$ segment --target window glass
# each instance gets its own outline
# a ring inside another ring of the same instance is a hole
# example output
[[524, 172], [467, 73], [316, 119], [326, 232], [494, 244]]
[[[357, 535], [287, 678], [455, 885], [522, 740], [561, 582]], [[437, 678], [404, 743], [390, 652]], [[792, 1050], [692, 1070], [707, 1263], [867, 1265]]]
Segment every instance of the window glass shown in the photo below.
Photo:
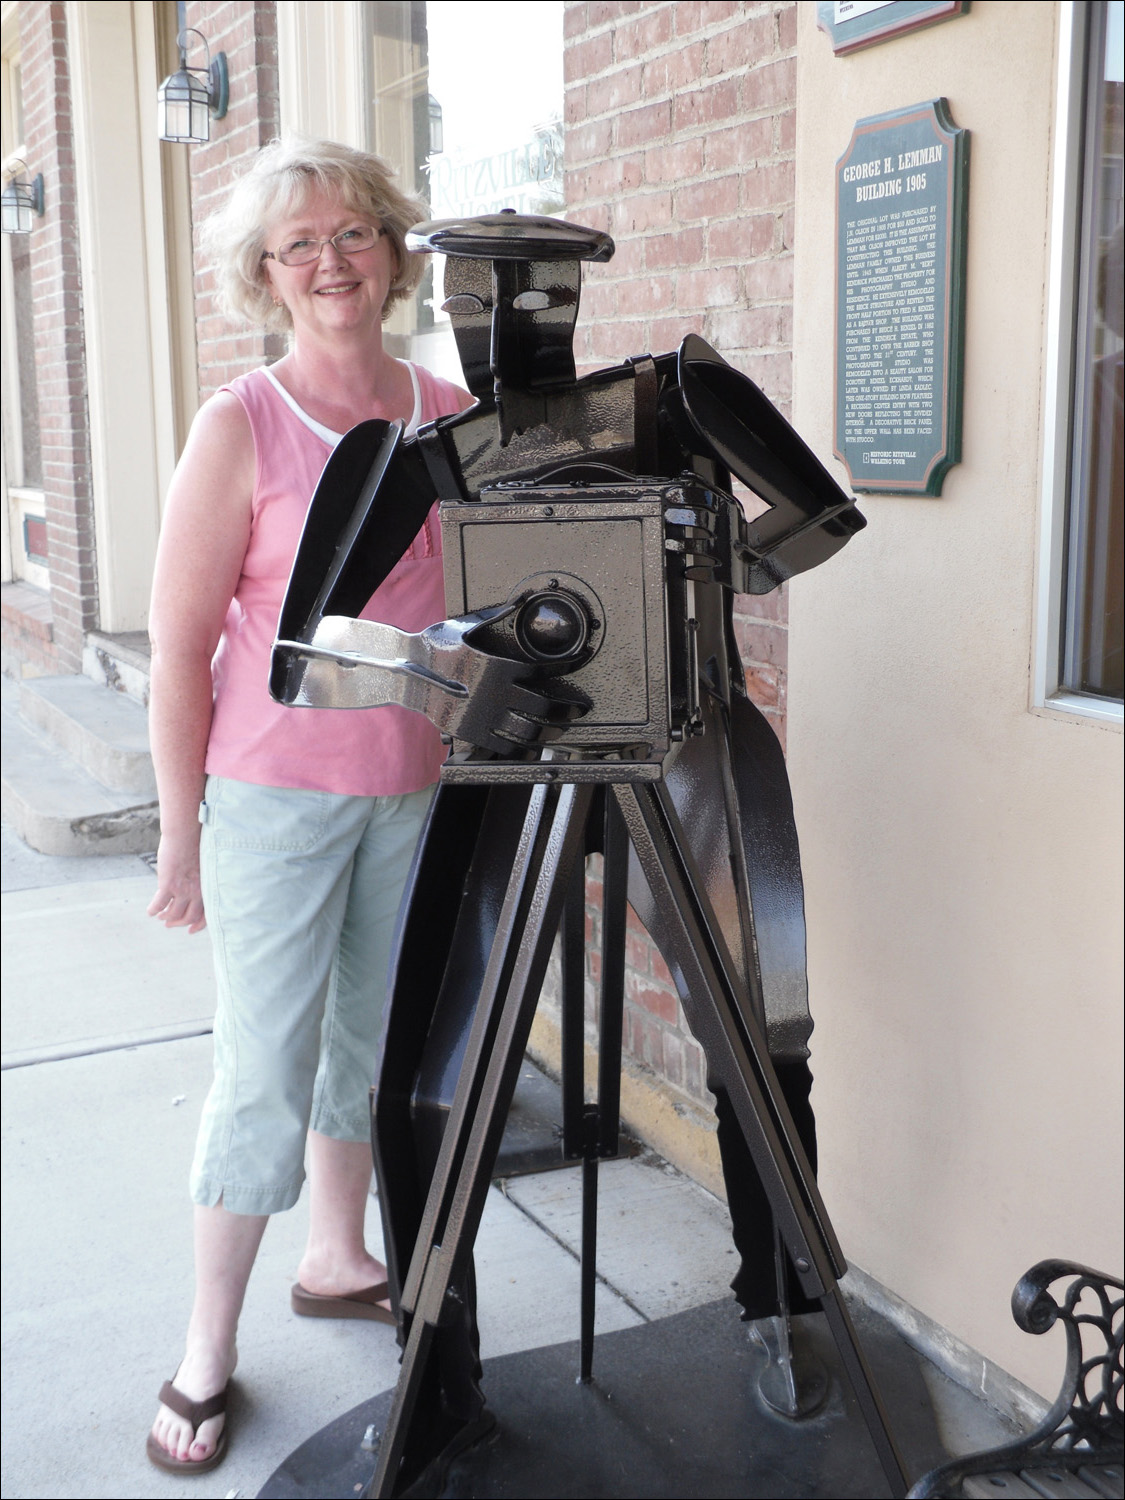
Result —
[[[45, 515], [42, 488], [42, 458], [32, 305], [33, 234], [5, 234], [0, 252], [0, 367], [0, 411], [3, 428], [4, 469], [2, 574], [47, 588]], [[0, 153], [14, 175], [26, 180], [35, 174], [27, 165], [21, 71], [18, 53], [10, 50], [0, 56], [3, 86], [0, 90]]]
[[8, 454], [13, 482], [24, 487], [42, 488], [42, 476], [39, 409], [34, 353], [34, 333], [32, 319], [31, 255], [32, 235], [10, 235], [10, 244], [15, 360], [18, 372], [19, 438], [18, 453]]
[[1066, 603], [1062, 649], [1062, 686], [1072, 691], [1119, 699], [1125, 695], [1125, 586], [1123, 390], [1123, 345], [1125, 341], [1123, 229], [1123, 94], [1123, 40], [1125, 0], [1090, 7], [1084, 147], [1084, 171], [1077, 309], [1071, 476], [1068, 517]]
[[[405, 182], [430, 203], [433, 219], [477, 215], [513, 208], [522, 213], [558, 213], [563, 208], [562, 115], [563, 85], [562, 2], [545, 0], [515, 8], [506, 0], [406, 0], [369, 6], [374, 88], [370, 126], [371, 147], [392, 160]], [[435, 256], [414, 305], [397, 310], [388, 324], [388, 348], [460, 383], [462, 378], [448, 318], [441, 311], [443, 258]]]

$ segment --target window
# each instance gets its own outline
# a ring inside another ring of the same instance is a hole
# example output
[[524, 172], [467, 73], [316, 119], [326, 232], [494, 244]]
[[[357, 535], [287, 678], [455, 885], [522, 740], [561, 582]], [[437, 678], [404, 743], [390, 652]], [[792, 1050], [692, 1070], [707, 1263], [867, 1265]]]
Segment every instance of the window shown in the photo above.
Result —
[[1123, 423], [1123, 238], [1125, 234], [1123, 136], [1125, 0], [1063, 7], [1060, 55], [1060, 106], [1056, 148], [1047, 426], [1047, 513], [1045, 520], [1037, 701], [1082, 714], [1120, 721], [1125, 684], [1125, 572], [1123, 526], [1125, 479]]
[[1125, 267], [1123, 263], [1123, 17], [1125, 2], [1091, 6], [1087, 39], [1081, 232], [1076, 308], [1074, 406], [1067, 536], [1066, 599], [1061, 682], [1074, 691], [1119, 699], [1125, 696], [1125, 641], [1123, 637], [1123, 512], [1125, 508], [1125, 466], [1123, 462], [1123, 337], [1125, 333]]
[[[477, 215], [513, 208], [522, 213], [559, 213], [563, 206], [562, 119], [562, 2], [547, 0], [515, 9], [505, 0], [481, 0], [469, 6], [457, 0], [387, 0], [364, 8], [369, 18], [373, 84], [369, 124], [369, 144], [399, 167], [404, 184], [429, 201], [433, 219]], [[458, 382], [463, 381], [449, 320], [441, 311], [444, 257], [434, 257], [414, 304], [397, 309], [387, 326], [388, 348]]]
[[[32, 235], [5, 235], [1, 249], [3, 286], [0, 292], [0, 342], [2, 346], [4, 475], [3, 519], [4, 523], [3, 577], [24, 580], [46, 589], [49, 585], [39, 414], [32, 320]], [[3, 181], [14, 175], [26, 178], [31, 171], [26, 162], [26, 155], [18, 29], [14, 10], [5, 20], [0, 56], [3, 72], [3, 96], [0, 134]]]

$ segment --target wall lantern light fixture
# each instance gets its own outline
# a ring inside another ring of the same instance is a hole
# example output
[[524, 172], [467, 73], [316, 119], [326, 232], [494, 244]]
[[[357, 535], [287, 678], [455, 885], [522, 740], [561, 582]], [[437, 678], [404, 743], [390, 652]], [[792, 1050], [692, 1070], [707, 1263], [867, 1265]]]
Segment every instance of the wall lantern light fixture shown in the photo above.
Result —
[[[186, 28], [176, 37], [180, 53], [178, 70], [165, 79], [158, 89], [158, 133], [161, 140], [176, 143], [206, 143], [210, 137], [210, 119], [221, 119], [226, 115], [229, 101], [229, 79], [226, 54], [220, 50], [212, 60], [206, 40], [196, 28]], [[208, 60], [203, 68], [192, 68], [187, 65], [187, 39], [190, 33], [196, 35], [205, 48]]]
[[[44, 213], [44, 180], [42, 174], [38, 174], [30, 182], [15, 176], [6, 183], [0, 195], [0, 229], [7, 234], [30, 234], [33, 214], [42, 217]], [[20, 166], [27, 172], [26, 162], [18, 161], [11, 163], [11, 167]]]
[[429, 154], [434, 155], [443, 153], [443, 112], [441, 104], [433, 94], [427, 96], [429, 132]]

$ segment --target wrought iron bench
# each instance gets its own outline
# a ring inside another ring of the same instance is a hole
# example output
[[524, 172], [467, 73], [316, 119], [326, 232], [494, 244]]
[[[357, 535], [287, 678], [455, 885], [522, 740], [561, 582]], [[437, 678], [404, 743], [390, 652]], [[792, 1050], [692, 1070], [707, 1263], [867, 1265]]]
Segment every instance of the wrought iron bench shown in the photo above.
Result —
[[[909, 1491], [908, 1500], [942, 1496], [949, 1500], [1021, 1500], [1025, 1497], [1107, 1498], [1123, 1495], [1122, 1333], [1123, 1281], [1067, 1261], [1046, 1259], [1030, 1269], [1017, 1284], [1012, 1297], [1013, 1317], [1025, 1332], [1042, 1335], [1058, 1321], [1064, 1325], [1067, 1343], [1066, 1370], [1058, 1398], [1033, 1432], [1020, 1441], [948, 1462], [924, 1475]], [[1071, 1278], [1057, 1300], [1047, 1288], [1063, 1278]]]

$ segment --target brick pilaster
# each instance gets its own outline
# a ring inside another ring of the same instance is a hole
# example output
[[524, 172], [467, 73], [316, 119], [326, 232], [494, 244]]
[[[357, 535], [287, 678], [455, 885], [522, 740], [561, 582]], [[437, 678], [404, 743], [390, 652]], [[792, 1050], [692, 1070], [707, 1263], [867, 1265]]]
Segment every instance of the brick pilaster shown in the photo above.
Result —
[[[212, 121], [211, 139], [206, 145], [191, 147], [192, 220], [196, 229], [220, 203], [225, 190], [247, 165], [252, 156], [279, 132], [279, 113], [276, 7], [272, 0], [188, 0], [187, 25], [197, 27], [206, 37], [212, 53], [226, 51], [231, 82], [229, 111], [222, 121]], [[197, 236], [195, 287], [200, 396], [204, 400], [228, 380], [284, 352], [284, 339], [230, 324], [216, 308], [213, 274], [199, 253]]]
[[[576, 352], [581, 370], [590, 370], [647, 350], [658, 353], [674, 349], [687, 332], [698, 332], [755, 381], [787, 415], [792, 391], [791, 365], [794, 196], [796, 5], [713, 0], [568, 0], [564, 14], [567, 217], [612, 233], [618, 250], [607, 265], [586, 267]], [[684, 1024], [670, 975], [647, 934], [630, 914], [623, 1042], [631, 1056], [692, 1097], [706, 1101], [702, 1053]], [[783, 589], [760, 599], [737, 598], [735, 624], [748, 690], [785, 743], [787, 601]], [[588, 899], [596, 899], [596, 880], [589, 881]]]
[[31, 278], [51, 600], [53, 646], [59, 671], [79, 670], [85, 631], [97, 625], [97, 581], [75, 175], [73, 114], [71, 101], [65, 4], [22, 0], [19, 9], [23, 98], [29, 174], [44, 174], [45, 215], [34, 222], [31, 238]]

